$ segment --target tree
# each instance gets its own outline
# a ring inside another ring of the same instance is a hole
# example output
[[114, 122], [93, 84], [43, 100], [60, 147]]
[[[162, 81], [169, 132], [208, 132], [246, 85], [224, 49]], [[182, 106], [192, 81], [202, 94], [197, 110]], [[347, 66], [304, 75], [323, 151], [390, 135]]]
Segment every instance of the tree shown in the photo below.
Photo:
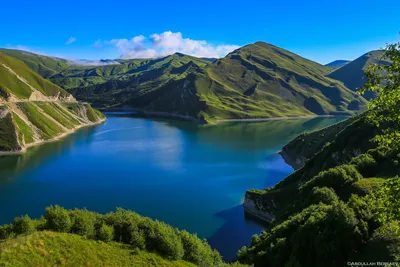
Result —
[[400, 43], [388, 44], [383, 57], [392, 63], [389, 65], [371, 65], [366, 71], [367, 82], [364, 87], [358, 91], [362, 94], [366, 91], [374, 91], [378, 96], [369, 103], [369, 111], [367, 117], [369, 121], [379, 127], [383, 128], [382, 134], [376, 136], [375, 141], [377, 141], [380, 145], [393, 148], [394, 147], [400, 147]]
[[12, 230], [15, 234], [19, 235], [20, 234], [29, 234], [35, 231], [36, 231], [34, 223], [31, 218], [27, 215], [24, 216], [15, 218], [12, 224]]
[[105, 224], [103, 224], [100, 228], [98, 234], [98, 239], [103, 241], [105, 242], [109, 242], [113, 240], [114, 236], [114, 228]]

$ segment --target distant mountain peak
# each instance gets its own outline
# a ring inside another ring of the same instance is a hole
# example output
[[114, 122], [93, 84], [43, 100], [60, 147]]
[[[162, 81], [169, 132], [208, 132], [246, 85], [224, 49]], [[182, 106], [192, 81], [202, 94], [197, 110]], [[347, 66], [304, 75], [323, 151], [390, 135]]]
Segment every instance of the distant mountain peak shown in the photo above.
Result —
[[337, 60], [333, 61], [327, 64], [325, 64], [325, 66], [333, 68], [341, 67], [349, 63], [351, 61], [349, 60]]

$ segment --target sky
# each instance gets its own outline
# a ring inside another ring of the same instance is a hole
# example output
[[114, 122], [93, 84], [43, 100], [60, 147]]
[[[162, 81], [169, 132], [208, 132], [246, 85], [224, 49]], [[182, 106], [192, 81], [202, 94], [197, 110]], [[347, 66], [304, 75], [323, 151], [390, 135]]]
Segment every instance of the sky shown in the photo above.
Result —
[[323, 64], [339, 59], [354, 59], [371, 50], [382, 48], [388, 43], [400, 41], [400, 0], [379, 1], [375, 0], [344, 0], [329, 1], [319, 0], [293, 1], [217, 0], [187, 1], [178, 0], [116, 1], [94, 1], [74, 0], [62, 1], [2, 0], [2, 26], [0, 30], [0, 47], [20, 49], [52, 56], [74, 59], [98, 60], [102, 59], [158, 57], [177, 52], [203, 57], [222, 57], [238, 47], [258, 41], [263, 41], [276, 45], [305, 57]]

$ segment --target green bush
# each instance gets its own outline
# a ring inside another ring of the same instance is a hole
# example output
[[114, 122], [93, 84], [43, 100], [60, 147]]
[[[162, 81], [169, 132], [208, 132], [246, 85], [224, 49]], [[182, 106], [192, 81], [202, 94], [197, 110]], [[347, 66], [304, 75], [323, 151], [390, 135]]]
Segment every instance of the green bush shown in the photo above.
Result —
[[355, 166], [364, 177], [370, 177], [375, 176], [376, 172], [374, 171], [376, 167], [378, 164], [373, 157], [369, 154], [362, 154], [357, 157], [352, 159], [349, 164], [355, 165]]
[[169, 259], [174, 260], [181, 259], [184, 254], [183, 246], [180, 238], [175, 229], [165, 224], [158, 221], [153, 222], [153, 230], [150, 235], [147, 236], [147, 242], [148, 246], [145, 246], [155, 251]]
[[89, 237], [93, 237], [95, 234], [95, 222], [96, 218], [95, 213], [89, 211], [85, 209], [81, 210], [75, 209], [76, 210], [72, 211], [70, 215], [72, 223], [71, 232], [80, 235]]
[[143, 230], [139, 229], [134, 229], [136, 230], [132, 230], [131, 235], [131, 241], [130, 243], [133, 247], [141, 249], [145, 249], [146, 247], [146, 238]]
[[311, 192], [308, 196], [306, 203], [306, 207], [311, 205], [314, 204], [319, 204], [320, 202], [324, 204], [331, 204], [336, 203], [339, 201], [338, 197], [332, 188], [324, 187], [314, 187]]
[[321, 172], [309, 181], [304, 184], [300, 189], [306, 192], [313, 190], [311, 189], [318, 186], [323, 187], [332, 187], [339, 196], [348, 189], [349, 185], [363, 178], [356, 168], [352, 165], [341, 165], [334, 168], [329, 169], [325, 171]]
[[98, 231], [97, 236], [98, 239], [103, 241], [105, 242], [109, 242], [113, 240], [114, 236], [114, 228], [111, 226], [104, 224], [103, 223]]
[[35, 224], [33, 220], [27, 215], [24, 216], [15, 218], [12, 224], [12, 230], [15, 234], [19, 235], [20, 234], [29, 234], [35, 231], [36, 231]]
[[55, 207], [51, 206], [46, 208], [45, 216], [46, 222], [46, 228], [52, 230], [59, 232], [69, 232], [71, 228], [72, 224], [71, 217], [70, 219], [69, 213], [67, 210], [57, 205]]
[[4, 225], [0, 226], [0, 240], [2, 240], [12, 237], [14, 234], [12, 230], [12, 225]]
[[217, 266], [222, 263], [221, 257], [213, 257], [211, 248], [208, 243], [199, 239], [196, 235], [191, 234], [186, 231], [182, 231], [180, 234], [184, 250], [183, 259], [187, 261], [192, 262], [199, 266], [203, 267], [212, 266]]

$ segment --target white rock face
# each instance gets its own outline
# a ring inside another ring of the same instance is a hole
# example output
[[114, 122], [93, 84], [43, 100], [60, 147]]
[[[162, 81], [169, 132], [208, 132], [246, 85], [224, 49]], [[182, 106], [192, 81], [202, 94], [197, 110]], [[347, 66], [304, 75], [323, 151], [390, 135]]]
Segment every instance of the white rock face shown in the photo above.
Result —
[[252, 216], [256, 217], [260, 219], [269, 223], [271, 223], [275, 218], [275, 217], [272, 213], [266, 212], [261, 202], [254, 202], [253, 200], [249, 199], [245, 199], [243, 205], [245, 212], [246, 212]]

